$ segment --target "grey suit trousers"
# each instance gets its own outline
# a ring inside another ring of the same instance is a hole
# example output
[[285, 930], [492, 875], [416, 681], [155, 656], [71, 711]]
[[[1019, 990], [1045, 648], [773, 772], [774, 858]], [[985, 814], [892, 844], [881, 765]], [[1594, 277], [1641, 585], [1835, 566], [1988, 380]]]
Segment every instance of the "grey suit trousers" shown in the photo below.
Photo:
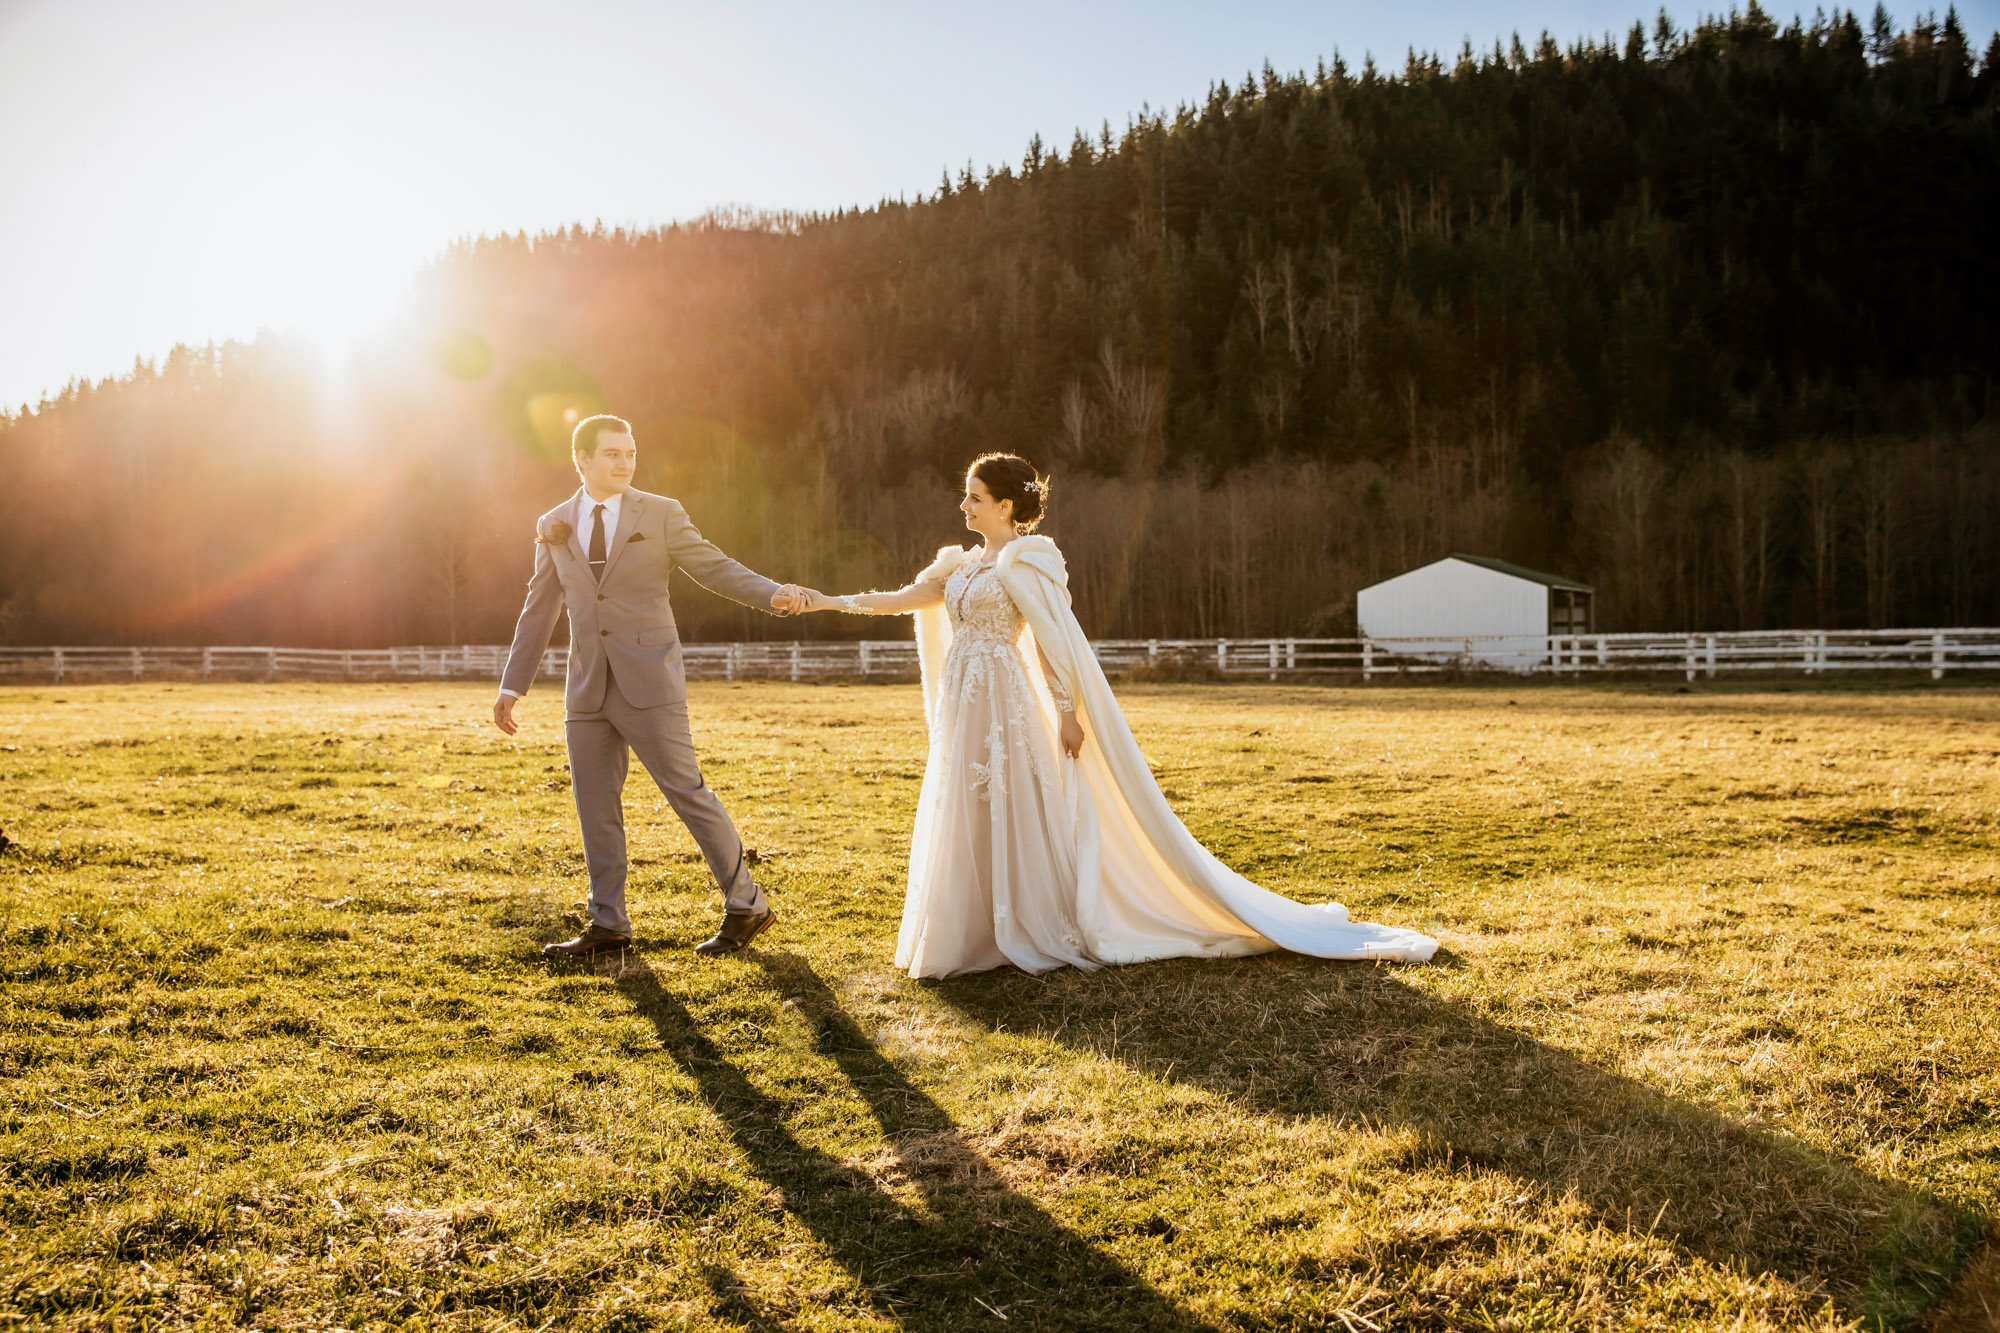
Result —
[[719, 799], [705, 785], [695, 754], [684, 700], [639, 709], [626, 700], [613, 676], [599, 712], [568, 715], [566, 733], [574, 797], [580, 821], [591, 884], [588, 906], [591, 922], [617, 934], [633, 933], [625, 902], [628, 864], [622, 797], [631, 753], [635, 754], [694, 837], [730, 911], [762, 911], [767, 906], [763, 894], [751, 876], [741, 837]]

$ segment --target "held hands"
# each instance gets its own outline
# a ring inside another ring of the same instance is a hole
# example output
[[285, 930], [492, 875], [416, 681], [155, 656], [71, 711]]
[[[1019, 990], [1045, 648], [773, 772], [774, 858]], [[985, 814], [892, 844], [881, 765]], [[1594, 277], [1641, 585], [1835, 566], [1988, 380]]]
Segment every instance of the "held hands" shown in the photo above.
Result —
[[772, 607], [782, 614], [795, 615], [827, 609], [833, 601], [823, 593], [795, 584], [785, 584], [779, 588], [772, 598]]

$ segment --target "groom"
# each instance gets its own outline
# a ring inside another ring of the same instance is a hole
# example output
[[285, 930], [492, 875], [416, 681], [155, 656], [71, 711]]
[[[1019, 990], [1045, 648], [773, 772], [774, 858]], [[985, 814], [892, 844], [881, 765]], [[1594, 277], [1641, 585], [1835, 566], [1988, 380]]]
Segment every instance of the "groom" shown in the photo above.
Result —
[[725, 899], [720, 931], [694, 950], [710, 956], [738, 951], [774, 922], [776, 916], [749, 872], [743, 842], [722, 804], [703, 781], [691, 741], [681, 649], [668, 597], [668, 575], [678, 565], [702, 585], [744, 604], [789, 613], [796, 609], [798, 589], [757, 575], [706, 542], [674, 499], [632, 489], [637, 449], [630, 424], [604, 414], [581, 421], [573, 431], [572, 456], [583, 486], [537, 520], [535, 565], [492, 713], [497, 727], [515, 735], [514, 705], [531, 684], [560, 614], [567, 611], [571, 631], [566, 690], [566, 734], [572, 782], [590, 877], [589, 924], [578, 938], [543, 948], [548, 957], [583, 956], [632, 946], [632, 927], [625, 908], [627, 857], [622, 801], [629, 751], [635, 753], [694, 837]]

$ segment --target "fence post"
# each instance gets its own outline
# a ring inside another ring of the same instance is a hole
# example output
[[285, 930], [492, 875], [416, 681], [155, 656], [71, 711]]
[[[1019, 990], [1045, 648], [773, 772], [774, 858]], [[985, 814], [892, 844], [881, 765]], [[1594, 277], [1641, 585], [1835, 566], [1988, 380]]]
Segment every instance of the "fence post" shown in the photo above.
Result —
[[1365, 683], [1371, 678], [1373, 668], [1372, 664], [1373, 650], [1372, 640], [1364, 638], [1361, 642], [1362, 676]]
[[725, 657], [725, 679], [733, 682], [736, 678], [738, 654], [738, 645], [733, 642], [727, 645]]
[[1157, 639], [1148, 640], [1148, 662], [1149, 666], [1156, 663], [1159, 649], [1159, 643]]
[[800, 679], [801, 671], [801, 648], [798, 641], [793, 641], [790, 647], [790, 678], [792, 682], [796, 682]]
[[1278, 672], [1279, 646], [1277, 640], [1271, 640], [1268, 646], [1269, 679], [1275, 682]]
[[1229, 641], [1225, 639], [1220, 639], [1217, 644], [1217, 671], [1227, 672], [1227, 667]]
[[1941, 630], [1932, 635], [1931, 678], [1937, 680], [1942, 679], [1945, 671], [1945, 636]]
[[353, 677], [353, 649], [343, 650], [343, 674], [344, 678], [351, 681]]
[[1597, 638], [1597, 663], [1600, 669], [1608, 667], [1609, 657], [1607, 636], [1600, 634]]
[[1710, 679], [1715, 678], [1717, 669], [1717, 640], [1715, 634], [1709, 634], [1706, 639], [1706, 676]]
[[65, 675], [65, 660], [63, 648], [58, 647], [53, 650], [53, 666], [55, 682], [59, 684], [63, 682]]
[[213, 647], [204, 647], [202, 659], [202, 679], [205, 683], [211, 681], [213, 669]]
[[1297, 638], [1289, 638], [1286, 642], [1286, 670], [1295, 671], [1297, 667], [1296, 657], [1297, 649]]
[[131, 671], [132, 677], [135, 682], [142, 678], [143, 668], [143, 657], [141, 648], [135, 647], [131, 650]]
[[864, 640], [859, 642], [859, 653], [860, 673], [865, 679], [871, 672], [871, 661], [868, 641]]
[[1695, 679], [1696, 669], [1695, 636], [1687, 635], [1685, 643], [1685, 652], [1684, 663], [1686, 680], [1691, 682]]
[[267, 681], [275, 681], [277, 672], [277, 652], [275, 648], [267, 649]]

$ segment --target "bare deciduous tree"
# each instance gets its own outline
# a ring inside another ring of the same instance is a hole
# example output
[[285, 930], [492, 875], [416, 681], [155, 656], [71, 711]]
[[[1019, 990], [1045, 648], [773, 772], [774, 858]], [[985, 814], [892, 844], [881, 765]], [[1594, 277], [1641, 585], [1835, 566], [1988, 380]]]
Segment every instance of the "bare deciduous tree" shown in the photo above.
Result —
[[1801, 500], [1805, 554], [1810, 576], [1815, 622], [1821, 628], [1835, 628], [1840, 545], [1843, 533], [1843, 512], [1850, 458], [1846, 449], [1821, 442], [1802, 448], [1793, 465]]
[[1719, 482], [1724, 515], [1725, 559], [1734, 622], [1737, 629], [1761, 629], [1769, 595], [1774, 518], [1778, 493], [1776, 470], [1769, 460], [1753, 457], [1738, 448], [1719, 455]]
[[1868, 624], [1879, 626], [1890, 624], [1894, 613], [1906, 509], [1905, 478], [1897, 460], [1888, 449], [1876, 448], [1861, 455], [1856, 515], [1864, 579]]
[[1662, 586], [1667, 572], [1655, 564], [1659, 537], [1656, 513], [1666, 475], [1666, 466], [1633, 436], [1615, 433], [1599, 447], [1595, 461], [1584, 471], [1578, 490], [1586, 545], [1609, 586], [1607, 600], [1617, 620], [1636, 625], [1652, 625], [1664, 599]]

